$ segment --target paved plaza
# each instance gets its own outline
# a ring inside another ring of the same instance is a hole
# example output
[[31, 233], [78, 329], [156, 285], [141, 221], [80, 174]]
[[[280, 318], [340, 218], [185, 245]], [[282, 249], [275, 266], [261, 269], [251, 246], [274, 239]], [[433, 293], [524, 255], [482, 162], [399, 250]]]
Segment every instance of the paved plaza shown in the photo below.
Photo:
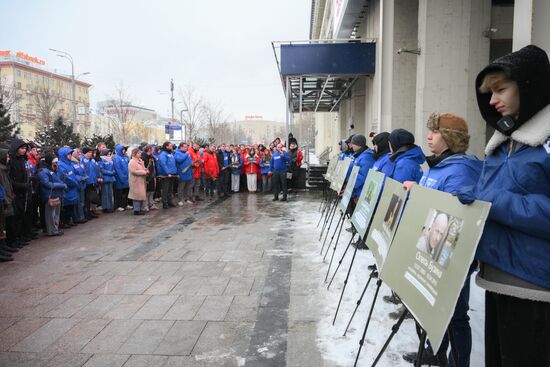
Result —
[[303, 246], [315, 243], [319, 193], [304, 193], [286, 203], [271, 203], [271, 196], [242, 193], [226, 199], [153, 212], [144, 217], [136, 217], [127, 212], [108, 215], [66, 231], [64, 236], [38, 239], [15, 255], [15, 262], [0, 264], [0, 366], [127, 366], [325, 366], [316, 345], [316, 317], [311, 316], [316, 303], [309, 290], [315, 287], [320, 274], [311, 274], [307, 257], [301, 257]]

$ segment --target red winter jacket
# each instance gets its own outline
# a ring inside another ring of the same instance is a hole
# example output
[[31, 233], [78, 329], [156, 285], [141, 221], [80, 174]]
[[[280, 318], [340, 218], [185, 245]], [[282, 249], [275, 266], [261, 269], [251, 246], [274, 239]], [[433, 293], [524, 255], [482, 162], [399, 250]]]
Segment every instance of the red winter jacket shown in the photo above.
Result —
[[205, 152], [203, 157], [204, 163], [204, 172], [207, 179], [212, 178], [216, 179], [218, 178], [219, 168], [216, 154], [215, 153]]
[[250, 155], [246, 155], [244, 158], [244, 162], [245, 172], [247, 174], [256, 174], [260, 171], [259, 170], [260, 157], [256, 155], [257, 156], [251, 157]]
[[203, 171], [201, 158], [199, 152], [194, 150], [193, 148], [189, 148], [188, 152], [193, 162], [192, 166], [193, 172], [193, 179], [198, 179], [201, 177], [202, 169]]

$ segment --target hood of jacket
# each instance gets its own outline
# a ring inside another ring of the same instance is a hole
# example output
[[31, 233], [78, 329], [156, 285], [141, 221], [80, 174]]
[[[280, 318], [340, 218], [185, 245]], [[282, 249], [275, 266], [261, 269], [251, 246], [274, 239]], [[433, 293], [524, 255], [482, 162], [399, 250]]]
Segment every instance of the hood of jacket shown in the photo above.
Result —
[[517, 51], [496, 59], [483, 69], [478, 75], [475, 82], [478, 105], [482, 116], [486, 123], [498, 130], [497, 122], [503, 117], [489, 102], [493, 93], [482, 93], [479, 89], [486, 75], [495, 72], [504, 72], [508, 77], [516, 82], [518, 86], [520, 98], [520, 103], [519, 114], [516, 120], [516, 128], [508, 133], [511, 133], [530, 119], [538, 112], [550, 103], [550, 64], [546, 52], [534, 45], [529, 45]]
[[14, 158], [17, 157], [17, 152], [19, 148], [23, 146], [27, 146], [28, 144], [21, 139], [15, 139], [11, 142], [9, 150], [10, 156]]
[[117, 144], [115, 148], [116, 154], [120, 156], [124, 156], [126, 155], [122, 153], [122, 151], [124, 148], [128, 149], [126, 148], [128, 147], [124, 147], [122, 144]]
[[72, 161], [67, 158], [68, 153], [69, 154], [72, 154], [73, 150], [73, 149], [67, 147], [63, 147], [58, 149], [58, 157], [59, 161], [68, 164], [72, 164]]
[[422, 165], [425, 161], [425, 156], [421, 148], [420, 147], [415, 145], [411, 148], [403, 152], [396, 158], [395, 159], [396, 162], [403, 159], [407, 159], [411, 160], [420, 165]]

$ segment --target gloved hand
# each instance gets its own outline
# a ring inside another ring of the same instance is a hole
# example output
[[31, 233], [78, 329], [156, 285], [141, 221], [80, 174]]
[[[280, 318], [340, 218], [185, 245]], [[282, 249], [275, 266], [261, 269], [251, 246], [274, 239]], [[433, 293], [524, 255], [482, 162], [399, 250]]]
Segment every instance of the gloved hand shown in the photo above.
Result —
[[458, 199], [461, 203], [466, 205], [470, 204], [476, 200], [476, 198], [473, 190], [467, 190], [469, 191], [457, 192], [453, 193]]

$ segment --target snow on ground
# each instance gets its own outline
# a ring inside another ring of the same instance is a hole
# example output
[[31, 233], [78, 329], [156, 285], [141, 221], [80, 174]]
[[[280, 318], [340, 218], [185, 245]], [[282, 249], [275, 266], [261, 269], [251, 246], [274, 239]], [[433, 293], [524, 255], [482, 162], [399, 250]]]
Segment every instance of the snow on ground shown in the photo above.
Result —
[[[371, 251], [358, 251], [335, 325], [332, 325], [333, 318], [353, 252], [353, 247], [350, 248], [329, 291], [321, 280], [318, 291], [319, 306], [322, 310], [317, 330], [317, 342], [324, 359], [337, 366], [352, 366], [354, 362], [376, 287], [376, 279], [372, 280], [346, 335], [343, 335], [345, 328], [368, 279], [369, 275], [368, 265], [375, 263]], [[388, 287], [382, 284], [359, 360], [358, 366], [371, 366], [376, 356], [382, 347], [396, 321], [389, 318], [388, 314], [396, 310], [397, 306], [383, 302], [382, 297], [391, 293]], [[483, 338], [484, 312], [484, 291], [477, 287], [472, 276], [470, 306], [470, 314], [473, 338], [473, 347], [471, 357], [471, 366], [484, 366]], [[411, 366], [402, 357], [403, 353], [417, 350], [418, 342], [413, 319], [404, 322], [377, 366]], [[331, 271], [331, 276], [351, 236], [348, 232], [342, 231]], [[312, 262], [317, 263], [322, 261], [319, 251], [322, 245], [319, 243], [319, 250], [309, 253]], [[332, 251], [332, 245], [323, 272], [320, 276], [324, 279]], [[344, 226], [349, 228], [349, 221]]]

